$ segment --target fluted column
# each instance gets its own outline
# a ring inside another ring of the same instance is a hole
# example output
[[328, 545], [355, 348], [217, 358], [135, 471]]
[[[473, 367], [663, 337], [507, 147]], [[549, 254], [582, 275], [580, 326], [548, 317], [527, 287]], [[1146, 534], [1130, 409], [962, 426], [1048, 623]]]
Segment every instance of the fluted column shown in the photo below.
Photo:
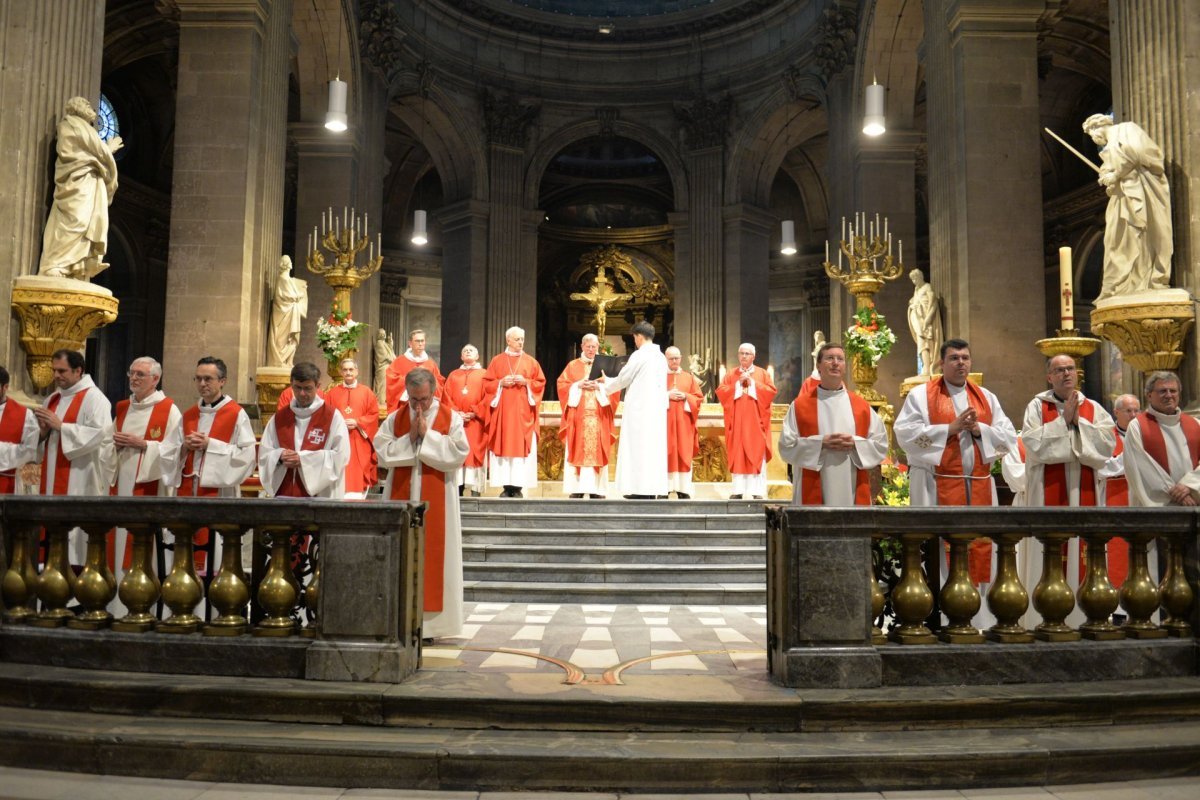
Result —
[[741, 342], [753, 343], [756, 348], [756, 363], [765, 368], [771, 360], [769, 349], [769, 315], [768, 311], [770, 242], [778, 219], [767, 210], [747, 204], [727, 206], [723, 211], [725, 256], [725, 275], [726, 337], [724, 353], [734, 354]]
[[704, 354], [707, 348], [711, 348], [715, 364], [736, 357], [736, 344], [728, 351], [725, 332], [726, 308], [724, 300], [724, 271], [722, 265], [722, 218], [721, 195], [723, 160], [723, 147], [715, 146], [685, 153], [689, 184], [689, 205], [684, 226], [676, 231], [676, 268], [674, 328], [677, 344], [683, 352]]
[[[0, 151], [6, 154], [0, 161], [0, 219], [4, 219], [6, 234], [0, 238], [0, 263], [4, 264], [5, 279], [0, 281], [0, 307], [10, 308], [12, 278], [36, 273], [47, 210], [44, 202], [50, 191], [56, 125], [69, 98], [82, 95], [94, 105], [98, 104], [101, 75], [105, 5], [104, 0], [57, 0], [53, 2], [31, 2], [27, 0], [0, 0], [0, 97], [4, 97], [4, 113], [0, 115]], [[9, 325], [0, 326], [6, 365], [16, 385], [28, 385], [24, 353]]]
[[946, 334], [969, 339], [976, 364], [1005, 408], [1016, 409], [1043, 386], [1034, 371], [1001, 369], [1015, 353], [1031, 352], [1032, 339], [1045, 331], [1045, 294], [1028, 290], [1044, 284], [1039, 108], [1037, 65], [1037, 23], [1046, 7], [1046, 0], [929, 0], [925, 5], [927, 17], [926, 72], [950, 83], [929, 94], [930, 128], [931, 239], [936, 240], [935, 261], [933, 288], [946, 299]]
[[[861, 120], [856, 118], [854, 111], [855, 91], [851, 71], [845, 70], [830, 77], [826, 90], [826, 109], [829, 127], [828, 192], [829, 197], [827, 230], [832, 244], [840, 238], [842, 218], [853, 219], [854, 211], [865, 210], [856, 198], [854, 162], [857, 141], [861, 136]], [[840, 341], [844, 330], [848, 327], [848, 318], [855, 308], [855, 300], [839, 283], [831, 282], [829, 293], [829, 330], [825, 330], [828, 341]]]
[[165, 386], [190, 386], [190, 375], [197, 356], [209, 354], [223, 358], [229, 367], [229, 393], [244, 399], [252, 395], [250, 377], [260, 362], [266, 333], [267, 275], [273, 275], [282, 245], [282, 198], [291, 0], [177, 0], [180, 16], [179, 68], [164, 350]]
[[468, 343], [475, 344], [485, 364], [498, 350], [487, 345], [486, 309], [487, 305], [489, 212], [487, 204], [471, 200], [465, 200], [442, 207], [436, 212], [442, 233], [442, 358], [447, 372], [455, 366], [462, 347]]
[[480, 354], [499, 352], [505, 345], [504, 331], [515, 325], [525, 329], [525, 348], [532, 353], [536, 352], [537, 338], [536, 322], [537, 292], [536, 261], [528, 262], [525, 257], [527, 248], [523, 246], [524, 216], [521, 205], [524, 171], [524, 149], [493, 142], [488, 149], [489, 163], [490, 215], [488, 242], [487, 321], [485, 349]]
[[[1200, 263], [1195, 262], [1200, 238], [1200, 221], [1192, 211], [1200, 194], [1200, 176], [1196, 169], [1200, 151], [1200, 109], [1195, 102], [1193, 89], [1200, 80], [1200, 66], [1193, 55], [1200, 46], [1200, 6], [1175, 0], [1109, 0], [1109, 10], [1114, 118], [1118, 122], [1130, 121], [1139, 124], [1162, 149], [1171, 193], [1175, 248], [1172, 269], [1172, 285], [1187, 289], [1195, 295], [1200, 291]], [[1195, 354], [1200, 343], [1194, 328], [1184, 349], [1191, 354], [1180, 366], [1185, 384], [1184, 397], [1191, 401], [1189, 411], [1200, 406], [1200, 375]]]

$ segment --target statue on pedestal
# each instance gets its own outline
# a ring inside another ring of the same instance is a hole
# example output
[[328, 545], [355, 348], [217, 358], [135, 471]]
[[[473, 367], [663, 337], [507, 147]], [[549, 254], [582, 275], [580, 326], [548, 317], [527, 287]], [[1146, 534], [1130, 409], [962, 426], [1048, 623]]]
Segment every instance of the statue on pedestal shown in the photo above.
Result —
[[273, 295], [267, 349], [267, 366], [280, 367], [291, 367], [299, 343], [302, 321], [307, 315], [308, 298], [306, 280], [291, 277], [292, 262], [289, 256], [282, 255]]
[[108, 208], [117, 189], [118, 177], [114, 155], [123, 145], [122, 137], [116, 136], [106, 142], [101, 139], [96, 127], [97, 113], [84, 97], [74, 97], [66, 102], [64, 114], [57, 127], [57, 135], [54, 195], [44, 234], [38, 275], [74, 279], [86, 281], [109, 266], [102, 261], [107, 249], [109, 221]]
[[688, 371], [697, 379], [704, 402], [713, 402], [715, 395], [714, 378], [711, 357], [711, 348], [706, 348], [705, 357], [702, 364], [699, 353], [692, 353], [689, 357], [689, 366]]
[[915, 288], [914, 293], [909, 302], [907, 316], [910, 332], [917, 346], [918, 358], [918, 375], [931, 376], [939, 357], [939, 353], [943, 340], [943, 334], [938, 299], [930, 284], [925, 281], [923, 274], [919, 269], [912, 269], [909, 274]]
[[817, 369], [818, 355], [821, 348], [827, 341], [825, 333], [820, 330], [815, 330], [813, 336], [814, 345], [811, 354], [813, 361], [813, 369], [811, 375], [814, 379], [819, 379], [819, 375]]
[[1170, 191], [1165, 173], [1162, 151], [1140, 126], [1132, 122], [1115, 123], [1108, 114], [1093, 114], [1083, 124], [1083, 130], [1101, 149], [1102, 164], [1098, 180], [1109, 196], [1105, 220], [1103, 281], [1098, 300], [1153, 290], [1168, 289], [1173, 251]]
[[383, 402], [386, 397], [386, 375], [388, 367], [396, 358], [393, 335], [381, 327], [377, 333], [374, 345], [374, 394]]

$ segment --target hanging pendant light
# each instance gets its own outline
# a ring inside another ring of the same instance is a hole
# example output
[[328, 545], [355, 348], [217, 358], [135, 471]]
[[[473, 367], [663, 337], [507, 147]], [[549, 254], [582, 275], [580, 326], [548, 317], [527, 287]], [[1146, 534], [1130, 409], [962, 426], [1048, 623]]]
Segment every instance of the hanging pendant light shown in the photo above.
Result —
[[864, 102], [865, 108], [863, 133], [873, 137], [881, 135], [886, 132], [885, 115], [885, 109], [886, 87], [877, 83], [873, 76], [873, 83], [865, 88]]
[[794, 221], [785, 219], [782, 223], [781, 252], [784, 255], [793, 255], [797, 252], [794, 231]]
[[427, 231], [427, 224], [426, 211], [419, 209], [414, 211], [414, 227], [411, 242], [417, 245], [424, 245], [428, 242]]
[[341, 80], [339, 76], [329, 81], [328, 88], [328, 107], [324, 126], [329, 130], [340, 133], [346, 131], [348, 126], [347, 106], [348, 84]]

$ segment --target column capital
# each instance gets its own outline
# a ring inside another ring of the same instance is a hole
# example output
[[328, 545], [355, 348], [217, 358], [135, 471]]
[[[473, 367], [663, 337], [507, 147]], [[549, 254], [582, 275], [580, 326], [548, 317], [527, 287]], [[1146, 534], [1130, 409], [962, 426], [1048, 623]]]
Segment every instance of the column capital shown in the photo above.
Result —
[[953, 36], [970, 35], [982, 35], [1036, 33], [1038, 24], [1047, 11], [1056, 9], [1061, 0], [952, 0], [945, 11], [947, 25]]
[[355, 158], [358, 154], [358, 146], [357, 137], [334, 133], [326, 129], [322, 124], [314, 122], [293, 122], [288, 124], [288, 135], [295, 143], [300, 157]]
[[200, 27], [218, 24], [226, 26], [232, 24], [254, 26], [261, 35], [270, 13], [272, 0], [169, 0], [177, 11], [181, 27], [195, 26]]
[[747, 231], [764, 233], [773, 231], [780, 218], [766, 209], [746, 203], [725, 205], [722, 209], [722, 219], [727, 226], [733, 224], [742, 225]]

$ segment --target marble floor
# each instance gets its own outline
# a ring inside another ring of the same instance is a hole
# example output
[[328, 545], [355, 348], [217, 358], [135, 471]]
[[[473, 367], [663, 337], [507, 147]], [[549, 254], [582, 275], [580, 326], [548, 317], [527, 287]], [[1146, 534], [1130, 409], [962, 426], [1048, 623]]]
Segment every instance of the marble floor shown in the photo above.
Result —
[[766, 800], [832, 800], [946, 800], [1144, 800], [1194, 800], [1200, 796], [1200, 777], [1137, 781], [1124, 783], [985, 789], [843, 793], [781, 794], [656, 794], [492, 792], [361, 789], [220, 783], [179, 780], [159, 780], [45, 771], [0, 767], [0, 800], [242, 800], [334, 800], [338, 798], [392, 798], [398, 800], [563, 800]]

